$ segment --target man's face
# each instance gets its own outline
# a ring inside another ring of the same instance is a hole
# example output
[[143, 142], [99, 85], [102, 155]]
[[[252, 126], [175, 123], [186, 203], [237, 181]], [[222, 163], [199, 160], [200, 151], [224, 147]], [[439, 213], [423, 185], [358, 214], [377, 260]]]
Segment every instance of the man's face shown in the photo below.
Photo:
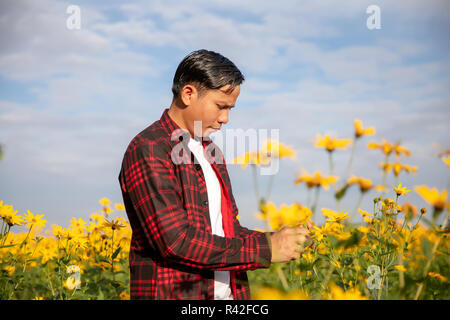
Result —
[[[228, 123], [229, 110], [234, 107], [240, 92], [240, 86], [236, 86], [234, 90], [230, 93], [226, 93], [226, 91], [231, 85], [227, 85], [217, 90], [208, 90], [199, 97], [197, 89], [192, 86], [192, 91], [181, 93], [184, 94], [188, 94], [187, 101], [188, 106], [184, 111], [185, 122], [192, 136], [194, 136], [194, 121], [201, 121], [201, 133], [202, 137], [206, 137], [217, 130], [220, 130], [222, 125]], [[200, 132], [196, 131], [195, 132], [198, 136]]]

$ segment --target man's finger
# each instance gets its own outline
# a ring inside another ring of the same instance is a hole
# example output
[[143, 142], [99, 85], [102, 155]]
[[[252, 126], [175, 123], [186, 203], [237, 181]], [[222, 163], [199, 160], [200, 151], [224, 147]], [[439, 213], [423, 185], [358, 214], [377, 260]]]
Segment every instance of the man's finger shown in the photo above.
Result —
[[296, 233], [299, 234], [308, 234], [309, 232], [310, 231], [306, 228], [302, 226], [300, 226], [296, 229]]
[[297, 256], [299, 259], [305, 250], [305, 248], [301, 245], [300, 244], [297, 248], [296, 252], [297, 254]]
[[305, 235], [299, 235], [296, 240], [297, 244], [303, 245], [309, 237]]

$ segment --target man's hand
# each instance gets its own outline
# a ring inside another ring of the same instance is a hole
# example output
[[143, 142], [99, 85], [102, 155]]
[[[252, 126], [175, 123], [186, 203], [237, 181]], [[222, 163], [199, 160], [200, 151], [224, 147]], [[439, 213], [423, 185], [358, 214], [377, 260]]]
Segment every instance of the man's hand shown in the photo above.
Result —
[[308, 229], [302, 226], [292, 228], [290, 227], [286, 227], [277, 232], [275, 232], [270, 235], [272, 251], [272, 258], [271, 262], [285, 262], [290, 261], [296, 259], [300, 257], [304, 250], [304, 245], [306, 241], [310, 238], [310, 233]]

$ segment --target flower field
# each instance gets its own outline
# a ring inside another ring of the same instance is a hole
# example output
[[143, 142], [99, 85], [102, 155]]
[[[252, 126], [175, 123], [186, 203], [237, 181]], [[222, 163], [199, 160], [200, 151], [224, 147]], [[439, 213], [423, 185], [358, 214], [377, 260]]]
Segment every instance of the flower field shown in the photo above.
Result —
[[[260, 269], [248, 273], [253, 299], [449, 299], [450, 249], [447, 226], [450, 203], [447, 199], [448, 187], [442, 190], [424, 185], [404, 186], [399, 180], [400, 174], [414, 174], [419, 168], [400, 162], [402, 156], [410, 157], [411, 153], [399, 143], [393, 144], [385, 140], [367, 143], [368, 152], [380, 152], [385, 160], [380, 164], [381, 184], [375, 184], [369, 179], [350, 174], [355, 154], [355, 145], [366, 136], [375, 134], [375, 128], [364, 128], [359, 120], [354, 120], [355, 134], [353, 140], [317, 135], [313, 147], [324, 149], [329, 159], [329, 175], [318, 172], [310, 174], [305, 170], [293, 179], [294, 188], [305, 185], [307, 194], [307, 203], [282, 204], [278, 206], [270, 200], [270, 191], [264, 196], [260, 196], [256, 176], [256, 167], [267, 164], [275, 158], [294, 158], [295, 150], [278, 142], [270, 141], [259, 151], [245, 154], [232, 161], [253, 169], [256, 201], [258, 210], [257, 217], [265, 222], [268, 230], [278, 230], [286, 226], [296, 226], [311, 221], [320, 214], [326, 221], [320, 225], [313, 222], [312, 235], [301, 257], [288, 263], [274, 263], [267, 269]], [[129, 286], [128, 255], [131, 236], [131, 230], [121, 203], [112, 204], [108, 198], [99, 200], [101, 208], [86, 221], [73, 217], [69, 228], [52, 225], [44, 231], [49, 224], [43, 214], [19, 213], [12, 205], [0, 201], [0, 299], [129, 299]], [[351, 146], [348, 164], [342, 177], [335, 175], [333, 156], [337, 149], [344, 150]], [[353, 186], [361, 191], [355, 211], [341, 209], [342, 200]], [[319, 196], [321, 192], [332, 192], [336, 201], [336, 208], [319, 207]], [[419, 208], [407, 201], [409, 192], [416, 192], [429, 206]], [[372, 210], [366, 211], [360, 208], [361, 200], [370, 192], [374, 193]], [[438, 155], [443, 161], [442, 169], [444, 175], [450, 163], [450, 149]], [[21, 225], [27, 227], [27, 232], [15, 233], [15, 227]], [[349, 218], [356, 212], [361, 223], [352, 223]], [[390, 174], [395, 180], [395, 185], [387, 186], [386, 181]]]

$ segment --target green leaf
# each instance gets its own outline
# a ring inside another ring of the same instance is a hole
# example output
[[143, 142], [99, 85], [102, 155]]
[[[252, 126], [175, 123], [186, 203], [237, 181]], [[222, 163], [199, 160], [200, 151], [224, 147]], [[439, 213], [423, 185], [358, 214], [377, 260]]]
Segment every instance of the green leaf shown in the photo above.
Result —
[[97, 300], [102, 300], [106, 299], [104, 297], [104, 295], [102, 291], [101, 288], [99, 288], [99, 292], [97, 296]]
[[335, 194], [335, 198], [339, 200], [344, 196], [346, 192], [349, 187], [349, 186], [347, 183], [344, 187], [338, 190], [337, 191]]
[[0, 246], [0, 249], [11, 247], [17, 245], [15, 244], [12, 244], [8, 245]]
[[339, 241], [337, 238], [332, 235], [329, 235], [327, 236], [329, 240], [332, 247], [336, 247], [338, 245]]
[[422, 247], [424, 254], [427, 258], [430, 258], [431, 252], [431, 248], [432, 244], [431, 243], [428, 239], [424, 238], [422, 240]]
[[111, 259], [113, 259], [111, 260], [115, 259], [120, 252], [121, 251], [121, 247], [118, 247], [113, 254]]

